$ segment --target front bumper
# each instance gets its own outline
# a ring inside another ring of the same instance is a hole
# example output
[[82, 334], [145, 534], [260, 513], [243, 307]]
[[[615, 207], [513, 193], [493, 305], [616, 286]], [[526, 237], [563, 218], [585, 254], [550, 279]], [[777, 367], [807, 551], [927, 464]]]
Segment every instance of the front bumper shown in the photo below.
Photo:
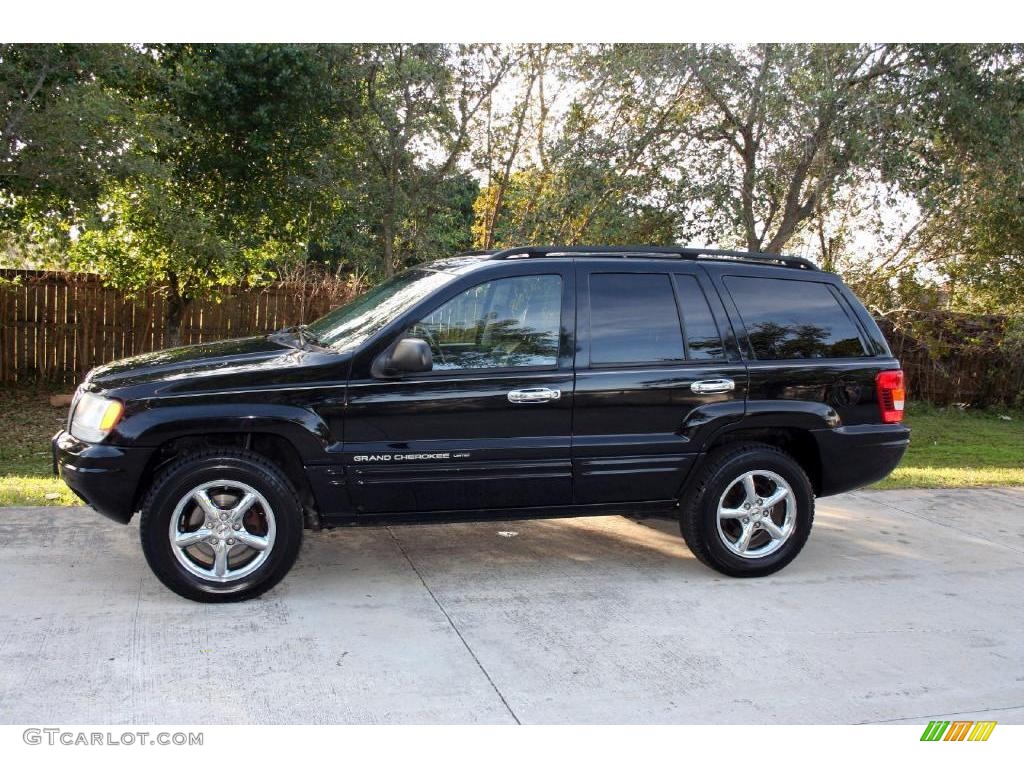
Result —
[[833, 429], [816, 430], [812, 432], [818, 443], [821, 463], [821, 487], [818, 495], [823, 496], [833, 495], [865, 486], [883, 479], [899, 464], [909, 444], [910, 429], [902, 424], [868, 424], [846, 426]]
[[79, 440], [66, 431], [61, 431], [52, 438], [52, 448], [55, 474], [59, 475], [77, 496], [94, 509], [107, 517], [126, 525], [134, 514], [140, 479], [148, 464], [154, 449], [148, 448], [124, 448], [111, 445], [88, 443]]

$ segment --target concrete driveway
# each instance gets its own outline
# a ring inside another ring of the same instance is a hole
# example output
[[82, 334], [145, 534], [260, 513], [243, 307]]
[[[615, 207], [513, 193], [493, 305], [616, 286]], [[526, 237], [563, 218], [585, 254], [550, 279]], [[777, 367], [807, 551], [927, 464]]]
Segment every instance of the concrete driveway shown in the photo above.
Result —
[[299, 562], [281, 586], [255, 602], [216, 607], [190, 603], [165, 590], [148, 571], [138, 545], [137, 526], [121, 527], [85, 509], [0, 509], [0, 722], [7, 723], [618, 723], [817, 723], [918, 722], [945, 714], [1024, 724], [1024, 490], [858, 492], [820, 501], [812, 539], [789, 568], [764, 580], [723, 578], [693, 560], [671, 523], [640, 524], [616, 517], [568, 520], [344, 530], [308, 535]]

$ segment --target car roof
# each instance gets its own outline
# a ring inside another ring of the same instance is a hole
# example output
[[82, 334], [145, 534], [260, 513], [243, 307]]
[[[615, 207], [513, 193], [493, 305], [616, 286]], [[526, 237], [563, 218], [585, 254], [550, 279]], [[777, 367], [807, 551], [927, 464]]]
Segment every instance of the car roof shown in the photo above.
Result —
[[747, 251], [671, 246], [638, 246], [527, 246], [502, 249], [469, 251], [425, 265], [428, 269], [462, 273], [489, 262], [551, 258], [596, 259], [620, 258], [637, 259], [677, 259], [707, 262], [742, 263], [810, 271], [820, 271], [818, 267], [806, 259], [794, 256]]

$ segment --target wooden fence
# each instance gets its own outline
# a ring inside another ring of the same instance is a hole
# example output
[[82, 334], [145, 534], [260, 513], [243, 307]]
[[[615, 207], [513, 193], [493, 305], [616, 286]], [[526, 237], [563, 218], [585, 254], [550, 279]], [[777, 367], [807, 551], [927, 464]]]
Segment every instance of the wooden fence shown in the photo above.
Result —
[[[0, 382], [37, 381], [72, 384], [80, 380], [90, 368], [108, 361], [165, 348], [165, 291], [153, 287], [136, 296], [105, 286], [93, 275], [0, 270]], [[216, 289], [222, 301], [196, 300], [184, 310], [180, 332], [182, 345], [264, 333], [283, 327], [312, 320], [351, 297], [352, 290], [342, 281], [321, 281], [280, 284], [261, 289], [230, 287]]]
[[[0, 270], [0, 382], [39, 381], [74, 385], [93, 366], [112, 360], [166, 347], [164, 291], [155, 287], [134, 298], [117, 289], [104, 287], [94, 275]], [[898, 330], [889, 322], [880, 323], [907, 374], [910, 396], [938, 404], [1009, 405], [1024, 406], [1024, 352], [1003, 345], [1007, 319], [999, 316], [971, 316], [940, 312], [918, 317]], [[293, 281], [260, 289], [218, 288], [221, 301], [197, 300], [185, 310], [181, 326], [181, 343], [188, 344], [262, 333], [315, 318], [352, 297], [352, 287], [341, 280]]]

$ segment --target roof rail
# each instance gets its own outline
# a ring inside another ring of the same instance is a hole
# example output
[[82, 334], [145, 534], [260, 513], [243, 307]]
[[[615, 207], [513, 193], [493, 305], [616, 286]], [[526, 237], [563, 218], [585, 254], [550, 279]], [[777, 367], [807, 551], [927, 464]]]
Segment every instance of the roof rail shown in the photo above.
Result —
[[710, 260], [737, 261], [818, 271], [818, 267], [810, 261], [801, 257], [767, 253], [733, 250], [668, 246], [524, 246], [482, 253], [494, 260], [566, 256], [600, 256], [624, 258], [636, 257], [643, 258], [675, 258], [693, 260]]
[[455, 257], [469, 257], [492, 256], [499, 252], [500, 249], [472, 249], [455, 253]]

